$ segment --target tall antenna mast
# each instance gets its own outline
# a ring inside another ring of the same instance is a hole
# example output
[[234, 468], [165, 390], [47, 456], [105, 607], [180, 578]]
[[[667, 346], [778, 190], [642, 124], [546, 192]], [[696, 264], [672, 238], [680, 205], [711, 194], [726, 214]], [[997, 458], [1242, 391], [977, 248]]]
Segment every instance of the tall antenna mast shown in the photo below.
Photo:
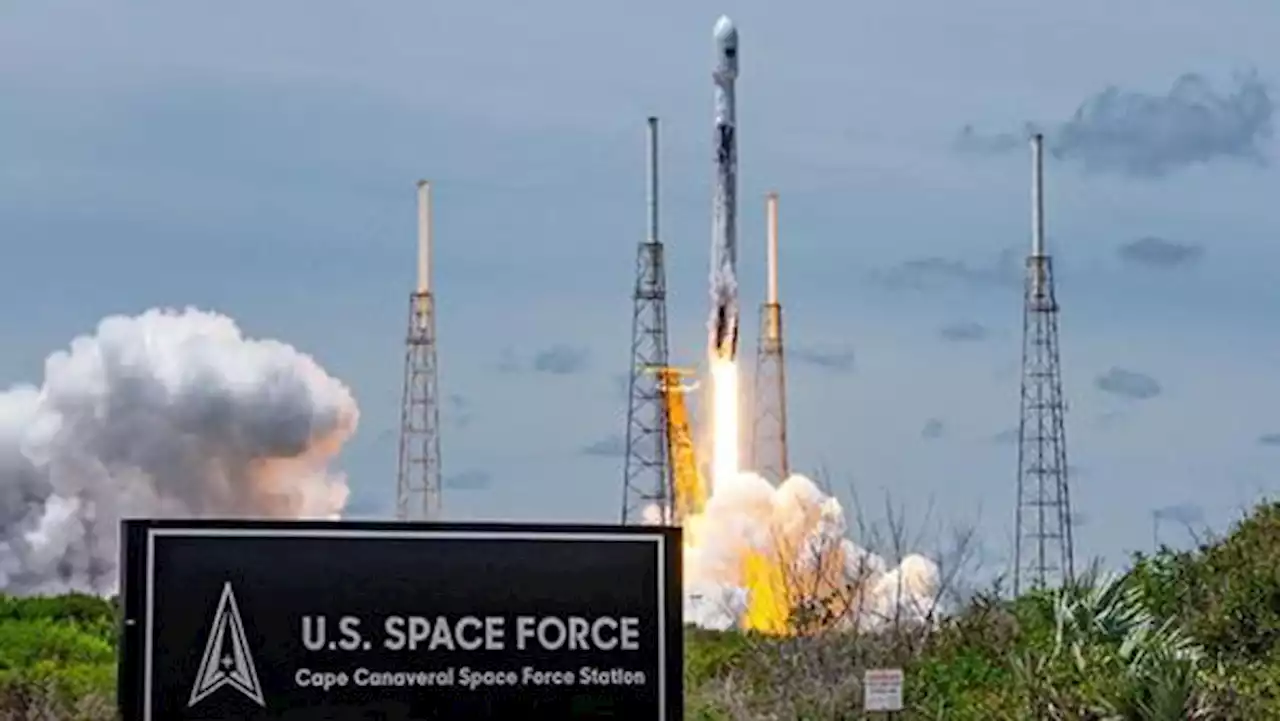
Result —
[[435, 309], [431, 280], [431, 187], [428, 181], [420, 180], [417, 185], [418, 215], [418, 268], [416, 289], [410, 296], [409, 324], [407, 333], [400, 433], [396, 512], [398, 520], [436, 520], [441, 514], [441, 464]]
[[647, 166], [647, 201], [648, 233], [638, 247], [633, 298], [632, 337], [628, 392], [629, 396], [625, 443], [625, 453], [621, 518], [624, 524], [642, 524], [649, 509], [655, 509], [666, 523], [670, 523], [673, 495], [669, 471], [668, 420], [663, 395], [662, 374], [651, 371], [668, 367], [669, 357], [667, 328], [664, 250], [659, 234], [658, 213], [658, 119], [651, 116], [648, 120]]
[[1046, 249], [1044, 226], [1043, 176], [1043, 135], [1036, 133], [1031, 140], [1032, 170], [1032, 245], [1026, 267], [1018, 460], [1014, 582], [1014, 595], [1030, 588], [1042, 588], [1071, 581], [1074, 576], [1074, 556], [1064, 419], [1065, 409], [1061, 378], [1057, 304], [1050, 256]]
[[782, 309], [779, 298], [778, 263], [778, 193], [770, 192], [766, 197], [767, 237], [767, 300], [761, 307], [761, 325], [758, 340], [755, 380], [755, 419], [751, 449], [752, 455], [750, 467], [764, 477], [776, 481], [784, 480], [789, 474], [787, 441], [786, 394]]

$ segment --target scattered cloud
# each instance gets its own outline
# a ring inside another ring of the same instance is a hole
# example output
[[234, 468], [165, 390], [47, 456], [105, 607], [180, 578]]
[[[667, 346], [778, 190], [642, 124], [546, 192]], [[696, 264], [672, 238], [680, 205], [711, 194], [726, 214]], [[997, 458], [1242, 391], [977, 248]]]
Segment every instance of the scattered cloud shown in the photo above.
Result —
[[473, 419], [470, 401], [463, 396], [452, 392], [445, 397], [445, 412], [444, 417], [445, 421], [451, 423], [456, 427], [460, 429], [468, 427]]
[[509, 373], [524, 371], [555, 375], [570, 375], [580, 373], [588, 369], [590, 365], [590, 353], [586, 348], [559, 343], [534, 353], [528, 361], [524, 360], [513, 350], [509, 348], [503, 350], [496, 367], [500, 372]]
[[1266, 433], [1258, 437], [1257, 441], [1260, 445], [1269, 446], [1280, 446], [1280, 433]]
[[961, 128], [953, 142], [953, 147], [956, 152], [965, 154], [988, 155], [1002, 155], [1028, 146], [1030, 138], [1034, 131], [1032, 127], [1028, 126], [1023, 134], [1010, 132], [990, 133], [979, 132], [972, 124], [967, 124]]
[[587, 349], [563, 344], [557, 344], [535, 354], [532, 365], [533, 371], [557, 375], [566, 375], [578, 373], [588, 368], [590, 356]]
[[611, 435], [583, 446], [580, 451], [582, 455], [598, 457], [620, 457], [626, 454], [625, 440], [620, 435]]
[[[1157, 178], [1185, 168], [1224, 159], [1266, 164], [1263, 142], [1272, 136], [1273, 103], [1266, 85], [1255, 73], [1236, 76], [1229, 92], [1216, 92], [1206, 78], [1194, 72], [1178, 77], [1167, 92], [1159, 94], [1109, 87], [1085, 100], [1067, 121], [1044, 127], [1048, 147], [1055, 157], [1079, 162], [1088, 171], [1116, 173], [1138, 178]], [[1022, 135], [1006, 132], [987, 135], [966, 124], [953, 143], [957, 151], [984, 155], [1005, 154], [1025, 147], [1026, 139], [1037, 127], [1030, 123]]]
[[1098, 389], [1107, 393], [1135, 400], [1146, 400], [1159, 396], [1163, 390], [1158, 381], [1145, 373], [1115, 367], [1095, 378], [1094, 384]]
[[952, 342], [963, 342], [980, 341], [989, 337], [991, 331], [985, 326], [975, 322], [959, 322], [946, 325], [939, 330], [939, 334], [944, 340]]
[[1191, 524], [1200, 523], [1204, 520], [1205, 514], [1204, 509], [1197, 504], [1184, 503], [1153, 509], [1152, 516], [1157, 521], [1171, 521], [1183, 524]]
[[1004, 444], [1017, 444], [1019, 437], [1019, 430], [1016, 426], [999, 432], [992, 436], [992, 440], [997, 443]]
[[960, 259], [932, 256], [907, 260], [888, 269], [875, 272], [871, 277], [871, 281], [890, 289], [929, 290], [950, 286], [989, 287], [1005, 287], [1016, 286], [1021, 283], [1022, 267], [1017, 251], [1006, 248], [988, 263], [974, 263]]
[[508, 348], [504, 348], [501, 353], [496, 367], [499, 372], [506, 373], [513, 373], [522, 370], [523, 365], [513, 349]]
[[922, 438], [928, 440], [938, 439], [945, 434], [945, 426], [942, 420], [935, 418], [930, 418], [925, 421], [920, 434]]
[[855, 365], [855, 358], [853, 350], [849, 348], [800, 348], [787, 349], [788, 358], [801, 363], [811, 365], [830, 372], [842, 374], [851, 372]]
[[493, 479], [491, 473], [481, 470], [469, 470], [447, 476], [443, 482], [445, 488], [456, 490], [483, 490], [490, 487]]
[[1203, 257], [1204, 249], [1202, 245], [1174, 241], [1154, 236], [1147, 236], [1121, 245], [1118, 250], [1118, 254], [1122, 261], [1134, 265], [1160, 269], [1167, 269], [1196, 263]]

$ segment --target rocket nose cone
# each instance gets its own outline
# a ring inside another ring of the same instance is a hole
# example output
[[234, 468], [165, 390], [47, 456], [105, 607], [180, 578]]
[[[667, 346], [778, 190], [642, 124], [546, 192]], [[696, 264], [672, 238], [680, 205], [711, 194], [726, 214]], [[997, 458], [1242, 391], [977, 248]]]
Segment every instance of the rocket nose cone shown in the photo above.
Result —
[[736, 44], [737, 38], [737, 31], [733, 22], [729, 17], [722, 15], [716, 23], [713, 31], [716, 42], [722, 45], [731, 45]]

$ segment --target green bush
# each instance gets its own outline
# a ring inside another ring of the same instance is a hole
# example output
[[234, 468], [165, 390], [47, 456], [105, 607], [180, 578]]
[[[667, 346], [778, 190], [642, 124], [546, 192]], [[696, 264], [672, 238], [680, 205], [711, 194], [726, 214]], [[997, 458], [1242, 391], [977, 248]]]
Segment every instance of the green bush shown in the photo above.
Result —
[[0, 719], [7, 713], [55, 719], [106, 719], [111, 717], [116, 678], [116, 614], [112, 604], [96, 597], [74, 594], [61, 597], [16, 598], [0, 596]]

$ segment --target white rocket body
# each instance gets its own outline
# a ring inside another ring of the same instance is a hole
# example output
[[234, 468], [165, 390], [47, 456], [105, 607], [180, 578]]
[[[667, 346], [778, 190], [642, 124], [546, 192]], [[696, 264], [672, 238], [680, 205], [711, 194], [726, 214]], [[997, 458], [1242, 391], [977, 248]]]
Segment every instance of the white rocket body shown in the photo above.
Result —
[[722, 16], [715, 25], [714, 34], [716, 54], [716, 63], [713, 75], [715, 90], [715, 172], [710, 282], [711, 286], [712, 314], [710, 321], [710, 348], [716, 358], [736, 359], [739, 322], [738, 288], [736, 275], [737, 239], [736, 213], [737, 205], [737, 170], [735, 84], [738, 71], [738, 36], [736, 28], [728, 17]]

